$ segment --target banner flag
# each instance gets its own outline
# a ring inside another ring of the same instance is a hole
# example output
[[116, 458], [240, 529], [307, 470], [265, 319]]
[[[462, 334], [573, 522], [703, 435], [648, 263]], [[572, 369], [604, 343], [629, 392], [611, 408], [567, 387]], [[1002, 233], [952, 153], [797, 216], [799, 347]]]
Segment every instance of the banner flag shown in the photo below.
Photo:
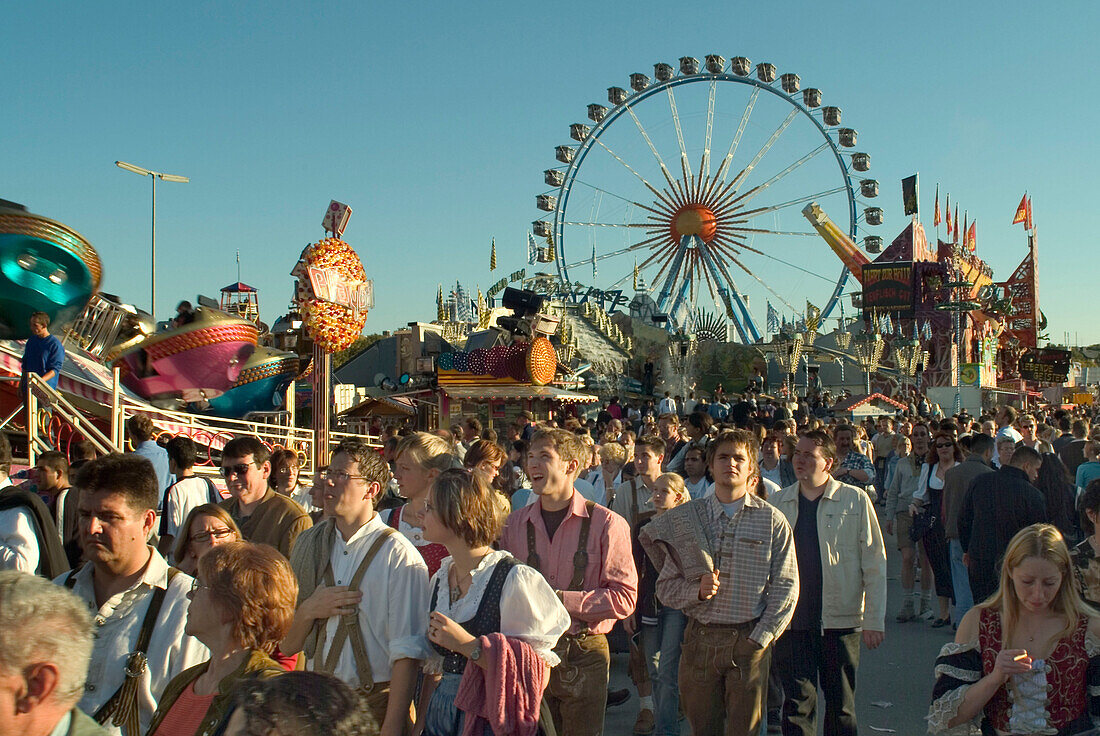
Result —
[[948, 237], [950, 240], [953, 224], [950, 201], [950, 195], [948, 194], [946, 200], [945, 221], [948, 233]]
[[1028, 200], [1028, 196], [1025, 192], [1015, 212], [1015, 214], [1011, 224], [1026, 223], [1027, 218]]
[[971, 253], [976, 250], [976, 220], [970, 226], [967, 235], [967, 247]]
[[767, 333], [778, 333], [780, 329], [780, 323], [779, 314], [771, 304], [769, 300], [767, 303]]
[[1034, 230], [1033, 218], [1032, 211], [1032, 202], [1030, 197], [1027, 197], [1027, 203], [1026, 212], [1025, 229], [1030, 231]]
[[934, 220], [933, 224], [937, 227], [941, 224], [941, 212], [939, 203], [938, 190], [938, 183], [936, 189], [934, 209]]

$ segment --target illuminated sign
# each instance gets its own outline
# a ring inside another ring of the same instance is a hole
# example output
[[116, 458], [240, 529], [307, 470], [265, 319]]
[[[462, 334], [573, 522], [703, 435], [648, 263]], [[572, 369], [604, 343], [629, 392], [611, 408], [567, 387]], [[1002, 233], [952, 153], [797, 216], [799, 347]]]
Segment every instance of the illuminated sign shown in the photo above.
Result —
[[308, 267], [308, 273], [314, 297], [319, 300], [332, 303], [350, 308], [355, 318], [373, 308], [374, 302], [372, 281], [351, 281], [344, 279], [337, 268]]

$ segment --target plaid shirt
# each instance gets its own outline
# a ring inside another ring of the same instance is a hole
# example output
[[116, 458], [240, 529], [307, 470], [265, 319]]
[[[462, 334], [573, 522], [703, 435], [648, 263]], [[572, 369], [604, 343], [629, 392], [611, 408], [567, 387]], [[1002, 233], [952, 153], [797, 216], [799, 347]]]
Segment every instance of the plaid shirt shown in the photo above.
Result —
[[861, 488], [864, 488], [874, 480], [876, 473], [873, 462], [865, 455], [855, 450], [850, 450], [838, 467], [842, 469], [847, 470], [860, 470], [866, 472], [870, 478], [866, 482], [857, 480], [853, 476], [846, 474], [837, 477], [841, 482]]
[[[718, 592], [706, 601], [699, 601], [700, 579], [686, 579], [673, 550], [665, 559], [656, 583], [658, 597], [665, 605], [679, 609], [702, 624], [736, 624], [760, 618], [750, 637], [762, 646], [767, 646], [786, 629], [793, 614], [798, 595], [798, 573], [792, 531], [784, 516], [764, 500], [749, 493], [741, 510], [731, 519], [715, 494], [689, 503], [703, 505], [701, 515], [706, 521], [704, 532], [715, 566], [720, 572]], [[666, 513], [683, 513], [677, 509]]]

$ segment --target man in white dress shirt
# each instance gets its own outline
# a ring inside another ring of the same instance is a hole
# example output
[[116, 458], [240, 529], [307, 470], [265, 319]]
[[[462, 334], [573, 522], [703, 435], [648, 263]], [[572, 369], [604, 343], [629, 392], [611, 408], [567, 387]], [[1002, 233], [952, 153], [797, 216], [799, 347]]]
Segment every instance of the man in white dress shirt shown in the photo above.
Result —
[[93, 641], [91, 617], [80, 599], [45, 579], [14, 571], [0, 572], [0, 703], [0, 736], [104, 736], [108, 733], [74, 706], [83, 693]]
[[326, 520], [300, 535], [291, 555], [291, 563], [299, 582], [299, 605], [291, 628], [281, 647], [284, 652], [305, 651], [308, 669], [333, 674], [364, 694], [364, 704], [382, 725], [383, 736], [400, 736], [411, 728], [410, 710], [421, 659], [425, 656], [421, 640], [427, 628], [429, 601], [427, 564], [409, 540], [382, 522], [373, 506], [389, 478], [389, 469], [381, 456], [362, 440], [348, 438], [337, 447], [327, 471], [323, 499]]
[[661, 475], [665, 444], [663, 440], [654, 436], [642, 436], [635, 441], [633, 459], [636, 475], [630, 480], [620, 484], [616, 489], [608, 507], [627, 520], [632, 530], [636, 529], [639, 521], [653, 514], [652, 490], [657, 478]]
[[[151, 463], [141, 456], [112, 454], [90, 461], [79, 470], [79, 536], [87, 565], [58, 577], [55, 582], [69, 588], [89, 605], [95, 624], [94, 647], [85, 690], [77, 707], [100, 722], [110, 733], [137, 736], [147, 731], [161, 692], [174, 675], [209, 658], [208, 648], [184, 633], [192, 577], [170, 568], [164, 558], [147, 542], [156, 522], [155, 509], [160, 497], [157, 476]], [[142, 629], [150, 630], [143, 657], [137, 655]], [[133, 696], [137, 713], [130, 713], [124, 703]]]

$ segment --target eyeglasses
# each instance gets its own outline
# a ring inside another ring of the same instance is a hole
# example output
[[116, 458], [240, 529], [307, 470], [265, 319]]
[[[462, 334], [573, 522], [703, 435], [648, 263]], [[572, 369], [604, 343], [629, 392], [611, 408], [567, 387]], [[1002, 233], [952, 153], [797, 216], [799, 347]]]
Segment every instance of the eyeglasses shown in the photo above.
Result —
[[320, 474], [323, 479], [335, 482], [342, 482], [351, 479], [368, 479], [364, 476], [358, 475], [353, 475], [341, 470], [327, 470]]
[[220, 540], [224, 539], [234, 533], [232, 529], [226, 528], [199, 532], [190, 536], [189, 539], [192, 542], [209, 542], [211, 539]]
[[253, 464], [259, 467], [258, 463], [252, 462], [254, 463], [243, 463], [227, 466], [223, 466], [221, 469], [221, 473], [224, 478], [228, 478], [232, 475], [245, 475]]
[[196, 577], [193, 581], [190, 591], [192, 595], [200, 589], [205, 589], [209, 590], [211, 588], [208, 586], [200, 583]]

